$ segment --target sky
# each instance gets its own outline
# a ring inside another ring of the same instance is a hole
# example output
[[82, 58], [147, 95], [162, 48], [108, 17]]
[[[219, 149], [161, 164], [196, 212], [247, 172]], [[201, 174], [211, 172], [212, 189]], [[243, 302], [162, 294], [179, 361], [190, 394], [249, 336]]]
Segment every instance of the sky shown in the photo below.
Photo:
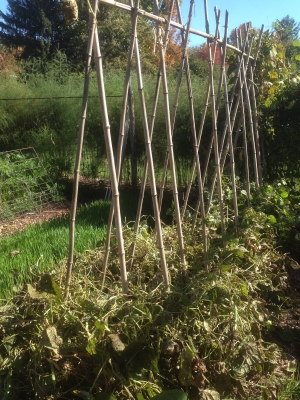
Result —
[[[300, 22], [300, 0], [207, 0], [210, 29], [210, 33], [214, 33], [215, 27], [214, 7], [217, 6], [221, 13], [220, 25], [221, 31], [221, 35], [223, 35], [225, 20], [225, 12], [228, 11], [229, 15], [229, 33], [243, 23], [251, 21], [254, 28], [260, 28], [264, 23], [264, 30], [272, 28], [272, 23], [283, 18], [287, 15], [295, 19], [296, 22]], [[204, 4], [204, 0], [195, 0], [195, 9], [193, 13], [191, 27], [200, 31], [205, 32]], [[181, 8], [183, 23], [187, 23], [190, 2], [187, 0], [182, 0]], [[199, 44], [204, 42], [202, 38], [197, 38], [196, 35], [190, 35], [190, 46]]]
[[[251, 21], [254, 28], [261, 28], [263, 23], [266, 30], [272, 27], [272, 23], [283, 18], [287, 15], [295, 19], [296, 22], [300, 22], [300, 0], [207, 0], [209, 16], [210, 30], [212, 34], [215, 29], [214, 7], [217, 6], [221, 13], [221, 35], [223, 35], [223, 29], [225, 21], [225, 15], [226, 9], [229, 13], [229, 32], [243, 23]], [[191, 27], [200, 31], [205, 32], [204, 4], [204, 0], [195, 0], [195, 5]], [[182, 0], [181, 10], [184, 25], [187, 22], [190, 0]], [[190, 35], [190, 46], [197, 45], [203, 43], [204, 39], [200, 38], [195, 35]], [[5, 12], [7, 3], [6, 0], [0, 0], [0, 10]]]

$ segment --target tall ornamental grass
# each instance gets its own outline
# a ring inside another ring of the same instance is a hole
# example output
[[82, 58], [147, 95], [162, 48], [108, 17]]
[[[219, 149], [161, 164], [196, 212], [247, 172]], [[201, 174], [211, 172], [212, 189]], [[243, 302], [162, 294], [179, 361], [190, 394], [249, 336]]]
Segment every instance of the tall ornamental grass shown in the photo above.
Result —
[[[21, 72], [0, 75], [1, 98], [0, 103], [0, 146], [2, 150], [10, 150], [27, 147], [34, 147], [54, 176], [69, 175], [73, 170], [80, 116], [81, 98], [83, 91], [83, 75], [70, 72], [70, 67], [67, 60], [59, 51], [52, 61], [45, 64], [40, 59], [33, 59], [26, 62]], [[91, 77], [89, 92], [88, 110], [86, 123], [82, 169], [82, 174], [88, 177], [100, 177], [104, 170], [108, 179], [105, 148], [95, 72]], [[113, 146], [117, 145], [124, 79], [124, 70], [104, 70], [104, 75]], [[192, 153], [192, 144], [190, 132], [190, 122], [186, 82], [183, 82], [180, 97], [174, 134], [174, 148], [176, 160], [183, 160], [190, 157]], [[159, 101], [152, 144], [157, 170], [162, 167], [166, 149], [165, 118], [163, 108], [163, 98], [161, 94]], [[136, 80], [134, 75], [132, 81], [135, 107], [137, 156], [142, 164], [145, 151], [142, 123]], [[196, 125], [198, 126], [203, 106], [206, 78], [192, 74], [192, 85], [198, 90], [194, 90], [194, 96], [196, 115]], [[147, 112], [150, 117], [156, 82], [156, 75], [147, 74], [143, 77]], [[171, 113], [173, 107], [177, 78], [175, 72], [169, 71], [169, 89]], [[130, 147], [128, 143], [126, 156], [130, 157]]]

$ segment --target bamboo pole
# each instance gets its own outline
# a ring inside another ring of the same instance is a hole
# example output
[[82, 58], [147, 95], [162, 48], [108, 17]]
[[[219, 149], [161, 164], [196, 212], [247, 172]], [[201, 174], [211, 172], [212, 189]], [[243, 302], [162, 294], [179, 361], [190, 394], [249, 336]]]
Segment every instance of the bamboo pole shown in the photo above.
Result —
[[[199, 156], [199, 147], [197, 139], [196, 129], [194, 108], [193, 99], [193, 93], [192, 89], [190, 72], [188, 59], [187, 48], [189, 27], [188, 25], [185, 38], [183, 31], [181, 31], [182, 37], [184, 44], [184, 51], [183, 55], [186, 73], [188, 93], [190, 111], [192, 134], [194, 154], [194, 159], [196, 160], [196, 164], [198, 183], [199, 198], [201, 210], [201, 219], [202, 227], [203, 243], [204, 263], [206, 268], [208, 268], [208, 258], [207, 231], [205, 217], [205, 211], [203, 189], [203, 185], [201, 175], [201, 168]], [[194, 0], [191, 0], [190, 5], [190, 10], [188, 19], [188, 23], [190, 23], [194, 4]], [[177, 6], [179, 22], [182, 23], [182, 19], [179, 7], [179, 2], [180, 1], [176, 0], [176, 6]]]
[[[137, 234], [138, 234], [143, 203], [148, 173], [149, 164], [148, 161], [147, 156], [145, 156], [143, 175], [141, 182], [140, 188], [138, 205], [134, 227], [135, 238]], [[159, 91], [161, 80], [161, 72], [159, 71], [158, 73], [155, 91], [154, 97], [154, 101], [152, 109], [150, 125], [149, 131], [150, 141], [152, 141], [153, 132], [157, 106], [158, 100]], [[131, 268], [133, 264], [134, 257], [136, 246], [136, 239], [131, 246], [129, 268]]]
[[[224, 79], [225, 63], [222, 62], [221, 65], [220, 72], [220, 76], [218, 86], [216, 106], [215, 108], [216, 120], [218, 120], [218, 118], [221, 96], [221, 92], [223, 84]], [[206, 160], [202, 178], [203, 183], [205, 180], [206, 175], [213, 146], [214, 138], [214, 132], [212, 129]], [[216, 6], [214, 9], [215, 13], [216, 25], [216, 37], [220, 36], [219, 30], [220, 12], [217, 8]], [[200, 199], [198, 199], [195, 210], [195, 215], [193, 223], [192, 231], [194, 231], [195, 225], [196, 225], [197, 217], [200, 205]], [[214, 56], [215, 57], [217, 45], [215, 41], [214, 50]], [[220, 52], [222, 52], [222, 48], [220, 46]], [[213, 62], [214, 64], [214, 59], [213, 57]]]
[[[207, 173], [210, 157], [211, 152], [213, 143], [213, 135], [212, 135], [210, 140], [208, 153], [206, 158], [205, 167], [203, 173], [203, 181], [205, 181]], [[230, 109], [231, 111], [231, 106], [233, 101], [236, 87], [238, 80], [238, 75], [236, 75], [235, 80], [231, 93], [230, 105]], [[225, 139], [227, 127], [227, 126], [226, 122], [225, 125], [222, 136], [221, 143], [221, 149], [220, 154], [222, 154], [222, 151]], [[245, 33], [248, 34], [248, 33], [249, 32]]]
[[[221, 96], [221, 92], [223, 84], [224, 77], [225, 63], [223, 66], [221, 63], [220, 73], [220, 77], [218, 87], [218, 92], [216, 104], [216, 117], [218, 120], [218, 115], [219, 111]], [[209, 163], [211, 154], [213, 148], [214, 136], [214, 132], [212, 131], [209, 144], [204, 168], [202, 177], [203, 181], [205, 181], [207, 173]], [[215, 9], [215, 14], [216, 20], [221, 18], [220, 17], [220, 12], [218, 12], [216, 6]], [[217, 37], [219, 37], [220, 33], [218, 28]], [[222, 47], [220, 47], [220, 52], [222, 51]], [[218, 23], [218, 27], [219, 29], [219, 25]]]
[[[208, 38], [207, 40], [208, 51], [209, 57], [209, 72], [211, 97], [212, 119], [214, 138], [214, 147], [215, 163], [215, 167], [217, 178], [217, 182], [219, 203], [221, 222], [221, 229], [223, 233], [225, 230], [224, 214], [223, 205], [223, 196], [221, 176], [220, 169], [220, 161], [218, 145], [217, 126], [216, 114], [215, 103], [214, 84], [213, 73], [212, 60], [210, 42]], [[204, 0], [205, 15], [206, 25], [206, 32], [209, 33], [209, 26], [207, 4], [207, 0]]]
[[[253, 67], [253, 71], [255, 68], [258, 55], [261, 44], [264, 25], [262, 25], [257, 43], [256, 50], [254, 58]], [[207, 210], [208, 214], [211, 203], [215, 184], [216, 180], [216, 173], [214, 176], [210, 191], [208, 205]], [[253, 40], [253, 36], [248, 49], [246, 61], [244, 65], [244, 70], [248, 69], [249, 62], [251, 58], [250, 53], [252, 48]], [[236, 102], [235, 107], [233, 114], [232, 121], [232, 127], [234, 124], [241, 97], [239, 92]], [[222, 172], [225, 164], [226, 156], [228, 151], [228, 147], [227, 145], [224, 154], [221, 161], [221, 170]], [[237, 75], [236, 78], [237, 83], [238, 74], [240, 73], [240, 69], [242, 68], [243, 62], [244, 57], [241, 57]], [[225, 126], [222, 139], [223, 146], [225, 139], [225, 134], [226, 134], [225, 130], [227, 129], [226, 124]], [[242, 50], [244, 53], [245, 49], [246, 40], [248, 40], [246, 34], [246, 39]], [[230, 102], [230, 108], [232, 107], [233, 97], [232, 98], [232, 102]], [[242, 81], [242, 86], [244, 86], [245, 81]], [[234, 96], [234, 89], [232, 92], [232, 96]], [[252, 83], [250, 81], [250, 86]], [[236, 82], [234, 86], [235, 89]]]
[[254, 135], [257, 155], [258, 173], [259, 183], [261, 186], [263, 181], [262, 174], [262, 170], [261, 153], [259, 136], [258, 125], [257, 105], [256, 100], [255, 90], [253, 81], [254, 81], [252, 64], [250, 64], [249, 72], [250, 74], [250, 89], [252, 104], [253, 115], [254, 133]]
[[[253, 71], [255, 67], [257, 59], [257, 55], [254, 58], [253, 65], [253, 67], [250, 61], [249, 70], [250, 77], [249, 84], [249, 91], [251, 95], [252, 104], [253, 116], [253, 122], [254, 138], [255, 142], [257, 159], [258, 173], [259, 184], [261, 185], [263, 181], [262, 174], [262, 168], [261, 155], [259, 135], [258, 128], [258, 123], [257, 108], [255, 90], [254, 86], [254, 82]], [[259, 39], [259, 43], [256, 49], [257, 54], [261, 44], [262, 35], [260, 35]], [[262, 25], [262, 31], [263, 29], [264, 25], [263, 27]]]
[[[232, 190], [234, 210], [235, 220], [235, 226], [237, 232], [239, 224], [238, 213], [237, 197], [236, 184], [235, 166], [234, 153], [232, 139], [232, 130], [230, 118], [230, 112], [228, 96], [226, 77], [226, 73], [223, 69], [224, 78], [223, 76], [224, 82], [224, 90], [225, 106], [226, 112], [227, 128], [230, 156], [231, 175], [232, 183]], [[228, 28], [228, 21], [229, 15], [226, 10], [225, 24], [224, 43], [223, 47], [222, 64], [225, 65], [226, 53], [227, 34]]]
[[[149, 164], [148, 159], [146, 154], [144, 165], [144, 170], [142, 179], [140, 187], [139, 199], [136, 217], [135, 221], [134, 230], [135, 236], [137, 235], [139, 228], [140, 221], [142, 210], [144, 196], [146, 185], [148, 173]], [[150, 141], [152, 141], [154, 126], [158, 101], [160, 86], [162, 77], [162, 73], [160, 68], [159, 68], [155, 90], [153, 103], [150, 122], [149, 131]], [[136, 247], [136, 240], [132, 245], [130, 255], [129, 268], [133, 267], [132, 266]], [[164, 38], [164, 46], [166, 46], [168, 39], [170, 28], [169, 23], [166, 27]], [[173, 11], [174, 10], [170, 9], [169, 20], [171, 20], [171, 16]]]
[[[186, 34], [185, 38], [182, 35], [182, 53], [183, 55], [181, 59], [178, 75], [173, 107], [173, 111], [171, 125], [171, 135], [175, 134], [174, 133], [175, 123], [178, 106], [180, 91], [182, 82], [182, 78], [183, 70], [186, 64], [186, 50], [188, 43], [189, 28], [191, 23], [191, 19], [192, 13], [191, 7], [190, 5]], [[161, 211], [161, 209], [167, 174], [168, 165], [169, 159], [169, 149], [167, 149], [164, 162], [162, 177], [159, 194], [159, 207]]]
[[253, 74], [254, 76], [254, 71], [256, 67], [256, 63], [258, 58], [258, 54], [261, 46], [262, 36], [264, 28], [264, 25], [262, 25], [258, 41], [256, 48], [256, 52], [253, 61], [252, 66], [250, 63], [250, 86], [252, 94], [254, 111], [254, 116], [255, 132], [254, 130], [255, 135], [255, 139], [257, 144], [258, 158], [258, 169], [259, 175], [260, 183], [261, 185], [263, 181], [262, 174], [262, 159], [261, 155], [260, 142], [258, 128], [258, 122], [257, 109], [255, 92]]
[[[178, 190], [176, 176], [176, 169], [172, 137], [174, 125], [171, 126], [168, 85], [167, 78], [165, 60], [165, 51], [163, 42], [161, 38], [162, 37], [160, 25], [157, 25], [157, 36], [159, 39], [160, 67], [162, 74], [162, 80], [164, 99], [164, 105], [166, 128], [168, 150], [168, 154], [170, 161], [170, 166], [172, 186], [175, 214], [177, 231], [179, 248], [180, 256], [182, 264], [186, 264], [184, 252], [184, 244], [182, 228], [180, 213], [180, 209], [178, 195]], [[158, 15], [159, 11], [157, 0], [154, 0], [155, 11]], [[171, 0], [171, 9], [173, 9], [174, 0]]]
[[[154, 166], [152, 153], [151, 142], [149, 131], [145, 101], [140, 59], [138, 42], [137, 35], [135, 41], [135, 50], [136, 68], [138, 87], [140, 102], [144, 134], [146, 150], [146, 154], [149, 165], [149, 169], [151, 192], [154, 211], [155, 222], [155, 226], [157, 238], [157, 244], [160, 255], [160, 259], [162, 271], [163, 278], [166, 285], [169, 286], [169, 281], [168, 272], [163, 244], [162, 231], [161, 227], [161, 223], [158, 205], [156, 185]], [[136, 0], [135, 7], [138, 10], [139, 0]]]
[[[232, 108], [233, 102], [235, 95], [236, 88], [239, 78], [240, 70], [242, 63], [243, 58], [242, 57], [239, 65], [238, 70], [238, 71], [236, 75], [234, 84], [232, 89], [230, 103], [229, 102], [229, 107], [230, 113]], [[217, 177], [216, 171], [215, 171], [211, 185], [210, 189], [208, 202], [207, 207], [207, 214], [209, 211], [212, 200], [213, 195], [216, 181]], [[220, 145], [220, 150], [221, 148], [220, 154], [222, 154], [225, 142], [227, 130], [227, 120], [226, 122], [223, 131], [221, 140]], [[239, 105], [240, 100], [240, 96], [239, 95], [236, 101], [232, 119], [231, 125], [234, 126], [235, 120], [237, 113]], [[221, 172], [223, 172], [224, 167], [228, 150], [228, 149], [229, 144], [226, 148], [222, 157], [221, 164]], [[248, 50], [248, 56], [250, 55], [251, 47]], [[247, 29], [246, 35], [248, 35], [248, 31]], [[248, 65], [248, 63], [245, 64]]]
[[[157, 16], [151, 13], [141, 9], [137, 9], [139, 10], [137, 11], [139, 15], [147, 18], [154, 21], [159, 22], [163, 25], [167, 23], [166, 19], [162, 17]], [[131, 6], [112, 0], [99, 0], [99, 2], [107, 5], [114, 6], [121, 9], [131, 12]], [[207, 33], [191, 28], [190, 29], [190, 33], [197, 35], [209, 40], [215, 40], [214, 36], [206, 32]], [[171, 21], [170, 24], [171, 26], [180, 30], [186, 30], [186, 26], [176, 22], [177, 21]], [[242, 54], [242, 52], [234, 46], [230, 44], [227, 44], [227, 47], [241, 54]], [[222, 40], [218, 39], [217, 40], [218, 43], [222, 44]]]
[[[239, 74], [239, 94], [241, 101], [241, 118], [243, 129], [243, 143], [244, 153], [245, 165], [246, 185], [247, 199], [248, 207], [250, 207], [250, 198], [251, 194], [250, 189], [250, 179], [249, 168], [248, 147], [247, 135], [246, 126], [246, 122], [244, 106], [244, 102], [242, 86], [241, 74]], [[236, 28], [236, 43], [237, 47], [240, 47], [240, 43], [239, 38], [238, 31]], [[239, 56], [238, 55], [237, 58], [239, 64], [240, 60]], [[236, 141], [237, 141], [238, 133], [237, 131], [236, 137]], [[239, 125], [238, 128], [239, 130]]]
[[[242, 61], [241, 70], [245, 100], [247, 108], [248, 114], [248, 121], [250, 133], [250, 137], [252, 148], [252, 153], [254, 172], [256, 186], [260, 186], [258, 171], [257, 157], [256, 146], [254, 135], [253, 121], [251, 109], [251, 105], [249, 92], [249, 88], [247, 84], [246, 73], [245, 69], [244, 58], [241, 58]], [[245, 39], [245, 43], [247, 42]]]
[[[137, 10], [135, 9], [132, 16], [132, 28], [131, 39], [127, 58], [127, 62], [123, 94], [122, 108], [120, 122], [120, 127], [116, 159], [116, 173], [118, 184], [119, 184], [121, 170], [122, 160], [122, 152], [124, 145], [124, 138], [127, 106], [128, 94], [130, 87], [130, 75], [131, 65], [135, 44], [136, 31], [137, 23]], [[106, 239], [105, 246], [105, 251], [102, 268], [101, 287], [103, 290], [107, 269], [108, 259], [110, 251], [111, 232], [114, 214], [114, 207], [112, 202], [110, 209], [109, 218], [108, 218]]]
[[74, 176], [72, 198], [69, 227], [69, 241], [68, 262], [64, 296], [66, 300], [68, 296], [74, 260], [75, 229], [76, 212], [78, 195], [79, 177], [82, 152], [86, 117], [87, 111], [88, 95], [91, 66], [92, 52], [96, 22], [95, 16], [97, 12], [98, 4], [98, 0], [93, 1], [92, 11], [89, 12], [89, 31], [86, 55], [85, 73], [83, 95], [82, 99], [81, 116], [77, 144], [77, 148], [74, 172]]
[[114, 217], [116, 230], [116, 234], [120, 264], [120, 271], [122, 283], [122, 289], [124, 294], [128, 293], [128, 286], [125, 256], [124, 244], [122, 228], [122, 224], [119, 199], [118, 180], [114, 157], [111, 136], [109, 120], [108, 116], [103, 75], [102, 58], [99, 42], [97, 26], [95, 30], [94, 47], [93, 45], [95, 63], [98, 85], [98, 90], [100, 102], [105, 142], [111, 182], [112, 194], [112, 200]]
[[[209, 103], [210, 95], [210, 82], [208, 81], [204, 106], [203, 112], [202, 112], [200, 125], [197, 138], [197, 146], [199, 149], [200, 145], [205, 121]], [[196, 169], [196, 161], [194, 157], [190, 178], [186, 192], [184, 202], [181, 213], [182, 217], [183, 218], [185, 214], [188, 202], [191, 189], [194, 178], [194, 176]], [[220, 16], [220, 12], [219, 11], [216, 20], [216, 26], [215, 37], [217, 37], [219, 29]], [[213, 65], [214, 65], [216, 50], [217, 46], [215, 44], [214, 50], [213, 61]], [[204, 182], [201, 176], [202, 184], [204, 186]]]
[[137, 166], [136, 145], [135, 123], [134, 98], [133, 93], [133, 92], [131, 84], [130, 83], [128, 96], [129, 100], [129, 112], [130, 130], [130, 134], [131, 156], [131, 179], [132, 187], [133, 191], [137, 192]]

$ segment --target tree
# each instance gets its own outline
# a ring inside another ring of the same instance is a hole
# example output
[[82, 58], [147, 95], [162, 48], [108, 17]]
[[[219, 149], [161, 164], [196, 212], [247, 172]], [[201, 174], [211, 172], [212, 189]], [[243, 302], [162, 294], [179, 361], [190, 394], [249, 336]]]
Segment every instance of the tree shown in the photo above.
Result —
[[299, 177], [299, 170], [298, 166], [299, 162], [299, 142], [298, 138], [299, 124], [299, 118], [297, 112], [299, 108], [300, 69], [298, 60], [300, 57], [300, 41], [297, 39], [299, 34], [299, 25], [292, 19], [287, 16], [280, 21], [276, 21], [273, 25], [273, 29], [264, 32], [262, 39], [262, 43], [255, 73], [256, 88], [258, 91], [258, 101], [260, 120], [260, 135], [264, 151], [264, 157], [269, 177], [273, 179], [282, 176], [295, 176]]
[[86, 1], [82, 0], [78, 0], [79, 17], [75, 24], [69, 26], [64, 19], [61, 2], [57, 0], [8, 0], [8, 4], [6, 13], [0, 11], [0, 40], [2, 44], [13, 50], [19, 50], [19, 55], [24, 59], [31, 57], [39, 57], [46, 60], [53, 56], [57, 50], [64, 51], [69, 60], [79, 64], [84, 61], [87, 38], [88, 9]]
[[300, 27], [300, 23], [296, 23], [296, 21], [288, 15], [281, 19], [282, 20], [277, 20], [273, 25], [275, 33], [276, 33], [286, 50], [286, 55], [287, 59], [292, 59], [298, 52], [297, 46], [295, 46], [295, 42], [299, 37]]
[[11, 73], [18, 72], [20, 71], [20, 67], [16, 61], [14, 54], [3, 46], [1, 46], [0, 49], [0, 73]]
[[41, 57], [48, 56], [51, 52], [59, 43], [61, 38], [61, 28], [64, 22], [61, 11], [61, 6], [58, 0], [8, 0], [7, 13], [0, 11], [0, 26], [1, 30], [0, 35], [1, 44], [13, 49], [20, 48], [23, 50], [22, 55], [25, 58], [32, 56], [37, 56]]
[[[246, 36], [246, 28], [247, 26], [250, 30], [249, 34], [250, 33], [252, 29], [252, 22], [250, 21], [239, 25], [239, 27], [237, 28], [239, 36], [240, 36], [240, 45], [242, 44], [243, 45], [244, 40]], [[236, 40], [236, 29], [233, 29], [230, 34], [229, 39], [229, 43], [233, 44], [235, 46], [237, 45]], [[242, 43], [241, 44], [241, 39], [242, 39]]]
[[[221, 53], [220, 46], [217, 46], [216, 49], [214, 44], [211, 44], [211, 52], [212, 58], [215, 52], [215, 56], [214, 63], [216, 65], [221, 65], [221, 61], [222, 61], [221, 57]], [[208, 62], [209, 56], [208, 48], [206, 44], [198, 50], [198, 57], [203, 60], [207, 62]]]
[[286, 16], [280, 20], [279, 21], [278, 18], [274, 24], [274, 28], [278, 35], [280, 35], [281, 40], [283, 44], [287, 45], [291, 44], [292, 41], [298, 38], [300, 30], [300, 23], [296, 23], [294, 19], [289, 17], [289, 15]]
[[[87, 0], [77, 0], [78, 10], [78, 19], [72, 25], [68, 25], [64, 19], [62, 8], [62, 3], [58, 0], [8, 0], [8, 5], [6, 13], [0, 11], [0, 43], [11, 49], [21, 49], [21, 58], [37, 57], [49, 60], [58, 50], [65, 53], [69, 61], [76, 65], [83, 67], [85, 58], [88, 29], [88, 5]], [[123, 68], [127, 61], [127, 54], [131, 37], [131, 25], [130, 14], [115, 7], [99, 4], [99, 12], [97, 16], [101, 48], [104, 58], [104, 62], [115, 68]], [[153, 68], [154, 60], [157, 56], [153, 54], [154, 42], [153, 24], [145, 18], [138, 18], [139, 41], [142, 58], [147, 69]], [[150, 0], [142, 0], [141, 7], [149, 10]]]

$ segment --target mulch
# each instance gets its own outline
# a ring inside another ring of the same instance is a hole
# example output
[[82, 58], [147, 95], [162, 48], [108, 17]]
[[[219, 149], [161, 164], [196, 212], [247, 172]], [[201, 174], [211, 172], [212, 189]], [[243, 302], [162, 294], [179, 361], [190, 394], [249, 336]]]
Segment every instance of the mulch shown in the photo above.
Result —
[[70, 208], [71, 206], [70, 202], [52, 202], [54, 203], [49, 203], [39, 210], [34, 212], [28, 212], [24, 214], [18, 216], [14, 216], [12, 220], [6, 221], [0, 220], [0, 238], [9, 235], [16, 233], [24, 229], [29, 225], [31, 225], [51, 220], [51, 219], [60, 217], [70, 212]]

